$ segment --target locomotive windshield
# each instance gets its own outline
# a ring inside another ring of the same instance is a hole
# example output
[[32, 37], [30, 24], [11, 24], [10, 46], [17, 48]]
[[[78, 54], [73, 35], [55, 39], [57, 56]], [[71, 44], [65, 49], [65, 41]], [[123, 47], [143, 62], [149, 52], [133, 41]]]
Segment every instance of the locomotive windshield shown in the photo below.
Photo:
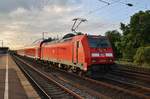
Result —
[[88, 37], [88, 40], [90, 47], [95, 48], [106, 48], [110, 47], [110, 44], [108, 39], [103, 37]]

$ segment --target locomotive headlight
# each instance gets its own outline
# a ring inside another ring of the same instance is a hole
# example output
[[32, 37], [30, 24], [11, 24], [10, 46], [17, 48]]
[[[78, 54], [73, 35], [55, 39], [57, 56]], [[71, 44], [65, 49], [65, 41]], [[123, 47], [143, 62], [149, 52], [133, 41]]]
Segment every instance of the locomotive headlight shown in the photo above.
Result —
[[109, 57], [113, 57], [113, 54], [111, 53], [106, 53], [105, 55]]
[[98, 57], [99, 55], [99, 53], [92, 53], [91, 56], [94, 57]]

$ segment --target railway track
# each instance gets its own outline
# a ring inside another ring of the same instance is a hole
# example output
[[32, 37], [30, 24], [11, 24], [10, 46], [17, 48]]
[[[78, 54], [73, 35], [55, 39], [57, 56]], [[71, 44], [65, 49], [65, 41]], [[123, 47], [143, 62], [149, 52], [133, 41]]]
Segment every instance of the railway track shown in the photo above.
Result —
[[[148, 96], [150, 99], [150, 84], [149, 86], [150, 81], [150, 77], [149, 73], [145, 72], [141, 71], [143, 72], [137, 71], [138, 72], [131, 70], [130, 72], [130, 69], [116, 68], [114, 69], [104, 76], [103, 79], [104, 82], [110, 83], [121, 87], [135, 92]], [[97, 80], [102, 80], [102, 78], [100, 79]]]
[[121, 76], [126, 78], [135, 79], [136, 82], [136, 80], [146, 82], [148, 82], [146, 83], [150, 82], [150, 75], [145, 74], [136, 72], [136, 73], [131, 71], [121, 70], [115, 70], [111, 72], [111, 74]]
[[138, 93], [148, 96], [150, 99], [150, 88], [148, 87], [143, 86], [145, 85], [140, 84], [136, 81], [133, 81], [132, 79], [132, 81], [129, 79], [124, 78], [120, 76], [108, 75], [106, 76], [104, 76], [103, 81], [109, 83], [114, 84], [112, 85], [116, 85], [123, 88], [133, 91], [137, 93]]
[[[144, 94], [139, 93], [123, 88], [121, 87], [123, 86], [119, 86], [107, 83], [100, 81], [96, 81], [88, 78], [80, 77], [71, 73], [66, 72], [55, 68], [49, 67], [51, 68], [45, 70], [49, 71], [45, 73], [45, 74], [53, 79], [57, 80], [60, 83], [66, 83], [73, 86], [79, 90], [83, 91], [96, 97], [92, 97], [94, 98], [103, 98], [107, 99], [109, 98], [116, 99], [149, 99], [149, 97]], [[34, 61], [34, 63], [30, 61], [31, 62], [27, 61], [33, 66], [30, 67], [35, 66], [40, 70], [42, 69], [39, 67], [43, 67], [43, 65], [39, 64]], [[126, 86], [127, 88], [127, 85]]]
[[146, 75], [150, 75], [150, 68], [146, 68], [133, 66], [127, 65], [116, 64], [116, 66], [115, 64], [113, 68], [116, 68], [117, 70], [124, 71], [128, 71], [134, 73]]
[[[38, 93], [40, 93], [41, 98], [44, 99], [83, 99], [83, 97], [77, 94], [69, 89], [68, 89], [59, 83], [55, 81], [43, 73], [34, 68], [31, 67], [24, 62], [19, 59], [15, 57], [14, 58], [15, 62], [17, 63], [20, 68], [25, 74], [27, 77], [28, 75], [28, 80], [29, 78], [31, 82], [32, 79], [32, 85], [34, 82], [34, 87], [35, 85], [37, 89], [38, 87]], [[19, 60], [21, 61], [18, 61]]]
[[[137, 72], [136, 69], [134, 69], [132, 70], [133, 67], [127, 67], [129, 66], [125, 67], [122, 67], [120, 66], [118, 67], [113, 70], [112, 69], [112, 73], [111, 71], [110, 74], [116, 76], [124, 78], [129, 79], [130, 82], [136, 83], [143, 86], [150, 88], [150, 84], [149, 86], [150, 80], [150, 74], [149, 70], [148, 70], [141, 68], [142, 69], [140, 72], [140, 68], [136, 67], [138, 68]], [[135, 66], [134, 68], [136, 68]]]

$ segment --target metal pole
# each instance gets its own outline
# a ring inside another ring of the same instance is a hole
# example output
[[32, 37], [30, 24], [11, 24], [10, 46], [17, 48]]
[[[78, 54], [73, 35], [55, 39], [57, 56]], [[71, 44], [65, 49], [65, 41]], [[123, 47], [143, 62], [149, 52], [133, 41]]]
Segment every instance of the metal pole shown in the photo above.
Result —
[[3, 46], [3, 39], [2, 41], [2, 48]]
[[83, 21], [80, 21], [76, 27], [73, 29], [76, 30]]
[[0, 40], [1, 41], [1, 45], [3, 48], [3, 40]]
[[43, 31], [42, 35], [43, 41], [44, 39], [44, 33]]
[[78, 19], [79, 18], [75, 18], [74, 20], [73, 18], [74, 23], [71, 29], [71, 31], [75, 32], [75, 31], [74, 27]]

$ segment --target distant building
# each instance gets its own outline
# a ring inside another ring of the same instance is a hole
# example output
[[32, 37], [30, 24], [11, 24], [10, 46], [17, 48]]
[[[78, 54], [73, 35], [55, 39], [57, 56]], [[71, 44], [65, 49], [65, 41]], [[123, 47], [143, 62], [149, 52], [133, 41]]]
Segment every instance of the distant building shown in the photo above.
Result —
[[8, 52], [9, 48], [7, 47], [0, 47], [0, 54], [6, 54]]

